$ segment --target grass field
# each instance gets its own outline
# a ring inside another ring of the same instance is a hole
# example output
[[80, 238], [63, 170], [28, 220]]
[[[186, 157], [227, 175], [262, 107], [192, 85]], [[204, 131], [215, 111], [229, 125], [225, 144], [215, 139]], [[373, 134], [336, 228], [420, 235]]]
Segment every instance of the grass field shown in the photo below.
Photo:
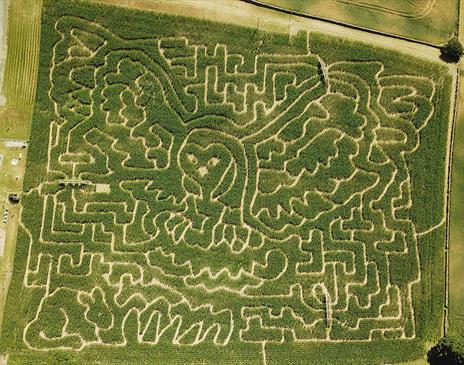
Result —
[[[0, 325], [1, 325], [4, 312], [4, 305], [6, 298], [7, 290], [13, 269], [13, 262], [15, 249], [16, 237], [20, 213], [19, 206], [10, 204], [7, 197], [11, 193], [21, 193], [22, 189], [23, 178], [25, 167], [26, 153], [25, 149], [8, 147], [4, 142], [0, 140], [0, 200], [1, 205], [0, 210], [1, 215], [0, 226], [6, 233], [6, 238], [3, 255], [0, 258]], [[9, 218], [6, 224], [3, 221], [3, 214], [6, 207], [9, 211]], [[16, 167], [11, 163], [14, 158], [18, 161]]]
[[428, 345], [440, 337], [444, 302], [444, 214], [450, 87], [451, 80], [446, 68], [404, 55], [321, 35], [300, 33], [294, 37], [188, 18], [93, 5], [85, 2], [46, 0], [42, 17], [40, 64], [18, 239], [0, 344], [1, 353], [10, 354], [8, 365], [57, 363], [84, 364], [150, 364], [161, 358], [163, 363], [229, 364], [367, 364], [404, 361], [422, 358]]
[[31, 117], [35, 93], [38, 62], [40, 34], [40, 20], [41, 0], [15, 0], [10, 1], [7, 36], [8, 46], [4, 72], [2, 93], [6, 98], [7, 102], [5, 106], [0, 108], [0, 138], [21, 139], [27, 139], [30, 133]]
[[427, 0], [405, 1], [359, 0], [315, 0], [311, 1], [289, 0], [261, 0], [261, 2], [304, 13], [347, 23], [383, 32], [390, 33], [434, 44], [441, 44], [451, 38], [456, 29], [458, 13], [458, 2], [454, 0]]
[[451, 333], [459, 334], [464, 339], [464, 283], [462, 279], [464, 272], [464, 229], [463, 225], [464, 213], [464, 205], [463, 207], [464, 196], [464, 111], [462, 107], [464, 102], [464, 75], [461, 70], [460, 77], [460, 92], [458, 102], [458, 112], [456, 124], [453, 157], [452, 188], [450, 218], [449, 270], [449, 329]]
[[[2, 138], [13, 139], [25, 139], [29, 138], [36, 82], [38, 64], [41, 0], [15, 0], [9, 2], [8, 13], [8, 22], [4, 19], [7, 35], [7, 54], [3, 78], [2, 93], [6, 98], [7, 102], [5, 106], [0, 106], [0, 155], [2, 155], [2, 162], [0, 166], [0, 201], [2, 206], [0, 211], [3, 219], [4, 207], [9, 209], [9, 219], [7, 225], [0, 220], [0, 228], [6, 231], [6, 240], [3, 255], [0, 259], [0, 325], [2, 322], [7, 291], [13, 269], [13, 263], [20, 211], [19, 206], [11, 205], [8, 201], [8, 194], [12, 192], [21, 192], [27, 151], [17, 147], [9, 147]], [[19, 161], [17, 166], [10, 165], [13, 158]]]

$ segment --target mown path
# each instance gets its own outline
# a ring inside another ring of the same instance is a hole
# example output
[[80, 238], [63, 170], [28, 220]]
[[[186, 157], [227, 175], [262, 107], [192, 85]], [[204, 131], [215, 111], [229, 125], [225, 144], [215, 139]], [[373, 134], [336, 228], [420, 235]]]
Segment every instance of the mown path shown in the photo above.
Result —
[[[464, 211], [462, 207], [464, 180], [463, 168], [464, 162], [464, 142], [463, 138], [464, 128], [464, 92], [460, 86], [464, 79], [463, 60], [458, 65], [457, 73], [459, 80], [456, 90], [456, 106], [454, 122], [455, 126], [453, 149], [453, 163], [451, 167], [452, 175], [450, 186], [451, 199], [449, 225], [449, 254], [447, 259], [449, 299], [445, 327], [450, 332], [464, 336], [464, 312], [462, 309], [464, 306], [464, 295], [462, 277], [464, 261], [464, 232], [462, 228], [462, 218], [464, 215]], [[464, 23], [462, 19], [464, 12], [464, 2], [460, 0], [459, 19], [459, 27], [458, 38], [462, 43], [464, 40]]]
[[4, 100], [1, 96], [2, 89], [3, 71], [5, 61], [6, 51], [6, 22], [8, 5], [8, 1], [4, 1], [0, 6], [0, 105], [4, 104]]
[[[244, 2], [218, 1], [213, 7], [211, 2], [201, 2], [197, 3], [189, 0], [176, 1], [174, 7], [171, 1], [161, 0], [155, 3], [148, 0], [99, 0], [97, 1], [113, 4], [155, 10], [174, 12], [180, 15], [187, 15], [213, 18], [218, 21], [232, 22], [242, 25], [256, 26], [260, 29], [271, 30], [288, 31], [291, 35], [301, 31], [316, 31], [357, 41], [367, 42], [376, 45], [396, 50], [436, 62], [440, 62], [438, 48], [377, 34], [371, 33], [326, 22], [320, 20], [301, 18], [290, 15], [277, 13], [272, 10], [256, 8], [252, 5]], [[457, 88], [456, 75], [457, 66], [449, 65], [449, 69], [454, 78], [454, 87]], [[263, 343], [263, 351], [264, 363], [266, 353], [264, 349], [265, 343]], [[453, 113], [450, 113], [450, 119], [453, 120]], [[455, 110], [453, 104], [451, 110]], [[87, 341], [83, 341], [84, 346]]]

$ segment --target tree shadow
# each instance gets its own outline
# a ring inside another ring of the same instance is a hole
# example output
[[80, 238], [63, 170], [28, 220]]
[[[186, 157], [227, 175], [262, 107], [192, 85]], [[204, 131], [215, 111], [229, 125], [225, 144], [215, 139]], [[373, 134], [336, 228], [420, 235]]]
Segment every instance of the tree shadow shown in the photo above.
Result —
[[448, 337], [444, 337], [434, 346], [427, 352], [427, 360], [430, 365], [464, 365], [464, 354], [462, 354], [462, 348], [458, 345], [454, 339]]
[[455, 55], [452, 55], [448, 53], [446, 53], [442, 51], [440, 55], [440, 59], [445, 62], [448, 63], [455, 63], [459, 62], [460, 59], [461, 58]]

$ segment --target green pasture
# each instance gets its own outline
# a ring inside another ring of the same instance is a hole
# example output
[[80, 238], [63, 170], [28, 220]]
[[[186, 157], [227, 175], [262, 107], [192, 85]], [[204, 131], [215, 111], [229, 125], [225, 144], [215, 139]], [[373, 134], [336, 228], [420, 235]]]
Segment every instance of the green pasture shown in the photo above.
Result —
[[423, 358], [430, 344], [441, 337], [443, 318], [445, 225], [438, 226], [444, 216], [451, 79], [447, 68], [405, 55], [324, 35], [300, 33], [289, 39], [287, 35], [190, 18], [97, 5], [82, 1], [45, 0], [42, 13], [40, 60], [32, 126], [13, 273], [0, 337], [0, 353], [9, 354], [9, 364], [152, 364], [154, 360], [164, 364], [266, 364], [364, 364], [401, 362]]
[[450, 216], [449, 260], [449, 331], [460, 336], [464, 336], [464, 283], [462, 279], [464, 272], [464, 227], [463, 223], [464, 215], [464, 143], [463, 139], [464, 135], [464, 111], [462, 107], [464, 100], [464, 88], [462, 87], [464, 80], [462, 71], [460, 74], [460, 91], [458, 99], [458, 112], [456, 121], [453, 151], [452, 178]]
[[40, 22], [41, 0], [15, 0], [9, 2], [7, 37], [7, 55], [4, 70], [2, 91], [7, 100], [7, 105], [0, 107], [0, 138], [27, 139], [30, 133], [31, 118], [35, 92], [40, 40]]
[[374, 30], [393, 34], [434, 44], [442, 44], [452, 37], [456, 29], [458, 13], [458, 0], [445, 0], [433, 1], [429, 0], [407, 1], [393, 1], [371, 0], [366, 1], [354, 0], [315, 0], [311, 1], [289, 0], [262, 0], [261, 2], [298, 12], [330, 19]]
[[[8, 200], [8, 195], [12, 193], [21, 194], [25, 167], [26, 153], [25, 149], [17, 148], [12, 148], [5, 146], [4, 141], [0, 139], [0, 153], [2, 162], [0, 164], [0, 212], [2, 216], [0, 223], [0, 228], [6, 232], [6, 238], [3, 255], [0, 258], [0, 323], [1, 325], [4, 312], [4, 306], [7, 292], [6, 291], [12, 273], [16, 239], [20, 212], [19, 206], [11, 204]], [[9, 211], [9, 218], [6, 224], [3, 221], [3, 214], [6, 207]], [[18, 160], [17, 166], [12, 164], [12, 160]]]

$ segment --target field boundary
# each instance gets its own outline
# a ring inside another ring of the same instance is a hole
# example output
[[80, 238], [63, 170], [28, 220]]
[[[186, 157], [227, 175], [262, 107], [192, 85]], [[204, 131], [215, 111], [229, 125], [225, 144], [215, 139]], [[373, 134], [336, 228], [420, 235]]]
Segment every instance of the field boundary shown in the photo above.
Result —
[[446, 335], [447, 333], [449, 310], [449, 256], [450, 234], [450, 215], [452, 184], [452, 172], [455, 134], [457, 119], [458, 103], [460, 84], [459, 70], [456, 70], [453, 76], [455, 83], [453, 99], [451, 124], [450, 129], [449, 150], [447, 174], [447, 183], [446, 206], [446, 231], [445, 235], [446, 239], [445, 246], [445, 302], [444, 313], [443, 334]]

